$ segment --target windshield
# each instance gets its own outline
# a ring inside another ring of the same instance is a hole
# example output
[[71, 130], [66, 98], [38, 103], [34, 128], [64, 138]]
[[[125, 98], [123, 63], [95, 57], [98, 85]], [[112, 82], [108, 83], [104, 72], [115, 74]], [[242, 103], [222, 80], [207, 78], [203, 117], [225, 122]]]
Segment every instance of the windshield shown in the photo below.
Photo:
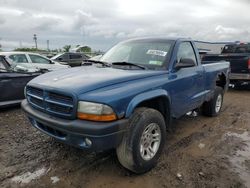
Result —
[[51, 58], [51, 60], [55, 60], [63, 54], [64, 53], [60, 53], [56, 55]]
[[[0, 72], [18, 72], [20, 71], [16, 70], [16, 66], [17, 67], [20, 65], [13, 63], [11, 65], [7, 65], [7, 63], [4, 59], [4, 58], [1, 57], [0, 60]], [[5, 58], [7, 59], [6, 56]]]
[[3, 57], [0, 57], [0, 72], [6, 72], [7, 71], [7, 67]]
[[117, 44], [117, 45], [110, 49], [107, 53], [102, 56], [100, 60], [106, 62], [110, 63], [119, 62], [127, 62], [131, 63], [145, 66], [149, 68], [162, 68], [168, 56], [168, 52], [170, 52], [170, 49], [172, 45], [172, 41], [161, 40], [161, 41], [136, 40], [134, 41], [130, 41]]

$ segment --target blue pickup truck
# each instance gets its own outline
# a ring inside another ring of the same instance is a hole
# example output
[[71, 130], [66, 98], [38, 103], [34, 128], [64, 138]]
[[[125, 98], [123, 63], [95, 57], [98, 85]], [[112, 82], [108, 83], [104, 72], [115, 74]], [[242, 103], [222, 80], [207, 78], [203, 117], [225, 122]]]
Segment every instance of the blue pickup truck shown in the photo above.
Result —
[[221, 62], [203, 65], [201, 64], [198, 51], [192, 40], [188, 39], [150, 38], [140, 38], [125, 41], [116, 45], [103, 55], [100, 60], [93, 60], [85, 63], [80, 67], [48, 73], [34, 79], [27, 84], [25, 91], [26, 98], [22, 103], [22, 107], [33, 126], [42, 132], [64, 143], [83, 149], [91, 151], [100, 151], [115, 148], [120, 163], [126, 168], [136, 173], [145, 173], [155, 166], [164, 146], [166, 138], [166, 132], [171, 126], [171, 118], [178, 118], [195, 109], [200, 109], [204, 115], [215, 116], [219, 114], [222, 106], [224, 92], [228, 89], [229, 62]]

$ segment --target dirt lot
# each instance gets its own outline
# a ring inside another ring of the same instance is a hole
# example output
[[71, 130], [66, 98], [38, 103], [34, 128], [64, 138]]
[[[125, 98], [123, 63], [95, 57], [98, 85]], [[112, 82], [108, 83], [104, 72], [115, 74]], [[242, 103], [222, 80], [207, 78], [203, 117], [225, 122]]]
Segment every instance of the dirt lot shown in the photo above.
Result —
[[138, 176], [128, 172], [120, 166], [115, 155], [114, 151], [110, 151], [96, 154], [94, 153], [88, 154], [82, 151], [62, 144], [32, 128], [20, 108], [13, 108], [6, 110], [0, 112], [0, 187], [98, 187], [102, 188], [117, 187], [122, 188], [145, 187], [246, 187], [250, 187], [250, 89], [244, 90], [230, 90], [225, 96], [223, 109], [221, 115], [215, 118], [208, 118], [200, 115], [196, 117], [190, 116], [186, 116], [178, 120], [174, 120], [175, 129], [174, 133], [168, 135], [167, 143], [159, 162], [156, 168], [146, 174]]

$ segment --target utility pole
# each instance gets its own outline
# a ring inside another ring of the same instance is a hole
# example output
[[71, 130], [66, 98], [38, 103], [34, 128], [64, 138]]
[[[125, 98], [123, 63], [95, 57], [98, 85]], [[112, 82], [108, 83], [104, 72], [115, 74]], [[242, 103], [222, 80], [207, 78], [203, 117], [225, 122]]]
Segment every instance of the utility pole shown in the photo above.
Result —
[[22, 48], [22, 41], [20, 39], [19, 43], [19, 47]]
[[37, 36], [38, 35], [34, 34], [33, 39], [35, 42], [35, 47], [37, 50]]
[[47, 49], [49, 52], [49, 40], [47, 40]]

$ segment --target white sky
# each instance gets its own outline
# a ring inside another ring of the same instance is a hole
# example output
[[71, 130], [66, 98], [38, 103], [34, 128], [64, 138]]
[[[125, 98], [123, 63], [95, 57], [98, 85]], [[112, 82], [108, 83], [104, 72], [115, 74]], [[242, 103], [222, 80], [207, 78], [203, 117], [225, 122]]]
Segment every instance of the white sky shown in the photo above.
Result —
[[190, 37], [197, 40], [216, 41], [234, 41], [238, 40], [245, 41], [250, 41], [250, 0], [177, 0], [173, 1], [167, 0], [67, 0], [0, 0], [0, 43], [3, 49], [11, 49], [19, 47], [30, 47], [34, 46], [33, 34], [37, 34], [38, 38], [38, 47], [42, 48], [46, 48], [46, 40], [50, 40], [50, 48], [58, 48], [68, 44], [76, 45], [79, 44], [89, 45], [95, 49], [100, 49], [105, 50], [109, 48], [114, 44], [125, 39], [140, 36], [173, 36]]

